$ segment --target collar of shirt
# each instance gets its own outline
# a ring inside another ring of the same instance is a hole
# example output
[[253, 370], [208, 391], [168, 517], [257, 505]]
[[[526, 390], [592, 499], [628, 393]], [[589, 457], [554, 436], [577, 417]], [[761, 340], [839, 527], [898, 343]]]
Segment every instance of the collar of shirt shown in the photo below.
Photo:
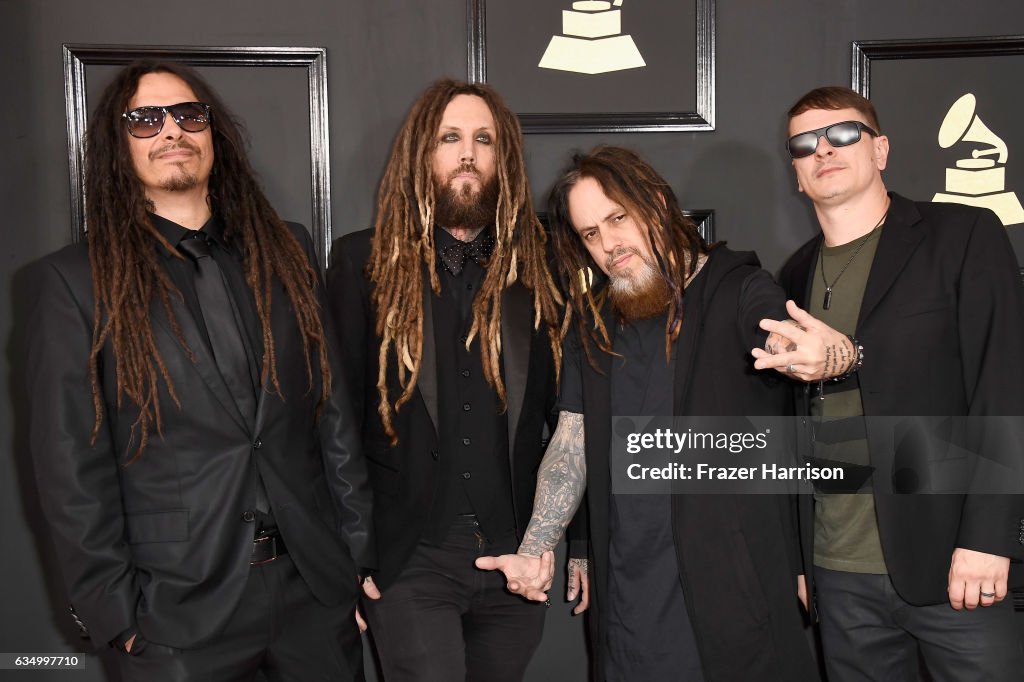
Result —
[[[169, 244], [176, 247], [182, 239], [195, 231], [184, 227], [168, 219], [153, 213], [148, 213], [153, 225]], [[207, 237], [208, 241], [225, 249], [224, 231], [220, 222], [215, 216], [211, 217], [200, 229]], [[165, 250], [161, 245], [160, 249], [165, 257], [171, 257], [170, 253]]]
[[[445, 247], [460, 241], [453, 236], [445, 229], [437, 224], [434, 233], [435, 248], [439, 250]], [[472, 241], [465, 242], [467, 245], [482, 240], [485, 236], [489, 234], [493, 235], [494, 231], [493, 226], [488, 226], [480, 231]]]

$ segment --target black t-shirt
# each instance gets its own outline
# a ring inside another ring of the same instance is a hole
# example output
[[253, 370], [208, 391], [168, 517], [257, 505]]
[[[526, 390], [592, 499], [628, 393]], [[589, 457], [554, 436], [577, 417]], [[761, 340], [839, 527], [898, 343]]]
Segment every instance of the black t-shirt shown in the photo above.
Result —
[[[699, 681], [703, 679], [698, 651], [683, 594], [672, 531], [671, 496], [667, 494], [612, 494], [609, 506], [608, 633], [604, 648], [606, 676], [609, 681], [645, 679]], [[612, 358], [611, 382], [612, 420], [625, 416], [672, 416], [676, 349], [673, 343], [670, 359], [665, 357], [665, 314], [654, 318], [617, 327], [613, 348], [621, 357]], [[575, 340], [565, 343], [559, 410], [583, 413], [581, 362], [586, 362]]]

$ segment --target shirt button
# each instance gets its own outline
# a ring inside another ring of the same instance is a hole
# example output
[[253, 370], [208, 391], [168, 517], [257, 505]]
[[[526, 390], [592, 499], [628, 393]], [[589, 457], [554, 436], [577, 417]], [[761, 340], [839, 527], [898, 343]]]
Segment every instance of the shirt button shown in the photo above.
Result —
[[253, 522], [255, 520], [255, 516], [254, 512], [250, 510], [243, 511], [242, 517], [243, 521], [249, 523]]
[[471, 443], [471, 439], [469, 438], [463, 438], [461, 443], [465, 446], [469, 446]]
[[467, 341], [468, 337], [467, 335], [462, 335], [460, 338], [460, 340], [464, 345]]
[[[471, 373], [472, 372], [468, 369], [464, 369], [461, 371], [461, 375], [466, 378], [470, 377]], [[1024, 524], [1022, 524], [1022, 528], [1024, 528]]]
[[471, 291], [473, 289], [473, 285], [468, 283], [466, 289]]
[[462, 475], [463, 479], [465, 479], [467, 480], [471, 478], [471, 473], [469, 472], [464, 472]]
[[438, 460], [439, 458], [439, 454], [437, 450], [433, 450], [432, 452], [431, 450], [431, 456], [434, 460]]
[[257, 438], [254, 442], [253, 444], [253, 448], [257, 450], [258, 450], [262, 447], [262, 443], [261, 439]]
[[463, 410], [467, 412], [471, 410], [471, 403], [467, 402], [463, 404]]

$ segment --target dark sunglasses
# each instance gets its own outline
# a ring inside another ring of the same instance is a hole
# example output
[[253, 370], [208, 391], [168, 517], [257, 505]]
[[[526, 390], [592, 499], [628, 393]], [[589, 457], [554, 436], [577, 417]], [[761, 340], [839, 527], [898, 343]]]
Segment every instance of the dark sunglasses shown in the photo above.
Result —
[[787, 148], [793, 159], [807, 157], [816, 151], [820, 137], [824, 136], [833, 147], [840, 147], [854, 144], [861, 139], [861, 130], [876, 138], [879, 134], [868, 126], [858, 121], [844, 121], [820, 128], [800, 133], [790, 138], [787, 142]]
[[135, 138], [148, 138], [158, 135], [161, 131], [168, 113], [182, 130], [191, 133], [197, 133], [207, 129], [210, 124], [210, 105], [199, 102], [185, 102], [166, 106], [143, 106], [126, 112], [121, 116], [125, 119], [128, 132]]

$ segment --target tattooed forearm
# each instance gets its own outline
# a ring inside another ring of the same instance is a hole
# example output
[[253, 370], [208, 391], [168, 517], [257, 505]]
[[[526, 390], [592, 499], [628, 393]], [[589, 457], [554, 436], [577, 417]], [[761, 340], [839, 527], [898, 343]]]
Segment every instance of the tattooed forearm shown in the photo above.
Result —
[[557, 545], [580, 503], [585, 487], [586, 470], [584, 444], [584, 428], [583, 415], [562, 411], [559, 415], [558, 424], [539, 467], [533, 514], [519, 549], [520, 554], [539, 555]]

